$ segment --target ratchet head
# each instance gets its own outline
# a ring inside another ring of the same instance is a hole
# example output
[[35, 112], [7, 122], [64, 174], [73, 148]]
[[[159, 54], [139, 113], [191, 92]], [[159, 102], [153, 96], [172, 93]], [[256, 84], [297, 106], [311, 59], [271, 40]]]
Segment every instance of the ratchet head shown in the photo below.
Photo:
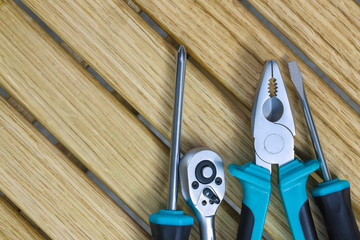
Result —
[[271, 164], [278, 164], [280, 166], [294, 159], [294, 145], [295, 125], [292, 111], [285, 85], [276, 60], [268, 60], [266, 63], [261, 79], [255, 99], [252, 111], [252, 131], [254, 139], [255, 149], [255, 163], [270, 170], [271, 172]]
[[181, 191], [184, 199], [193, 210], [197, 216], [198, 219], [210, 217], [214, 216], [225, 194], [224, 168], [223, 163], [219, 155], [212, 151], [204, 148], [197, 148], [191, 150], [184, 155], [180, 162], [180, 175]]

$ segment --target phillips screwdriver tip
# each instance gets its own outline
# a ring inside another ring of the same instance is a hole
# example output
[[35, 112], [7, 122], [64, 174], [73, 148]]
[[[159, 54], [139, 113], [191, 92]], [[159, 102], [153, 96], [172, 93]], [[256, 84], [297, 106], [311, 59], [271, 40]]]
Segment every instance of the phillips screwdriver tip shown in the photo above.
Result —
[[182, 45], [181, 45], [178, 50], [178, 60], [179, 60], [183, 63], [185, 62], [186, 58], [186, 51], [184, 46]]

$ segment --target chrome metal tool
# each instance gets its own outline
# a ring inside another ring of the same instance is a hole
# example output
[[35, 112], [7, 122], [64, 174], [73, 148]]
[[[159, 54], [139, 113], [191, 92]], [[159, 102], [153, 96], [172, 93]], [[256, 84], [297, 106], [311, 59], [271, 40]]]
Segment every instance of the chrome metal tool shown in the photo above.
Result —
[[350, 193], [350, 184], [347, 180], [332, 179], [328, 169], [318, 136], [315, 127], [310, 110], [305, 92], [301, 73], [296, 61], [288, 62], [291, 79], [298, 93], [303, 109], [305, 117], [311, 137], [317, 158], [319, 161], [324, 181], [317, 186], [312, 192], [312, 194], [318, 205], [325, 221], [329, 239], [336, 240], [346, 239], [353, 240], [360, 240], [360, 234], [352, 207]]
[[219, 155], [209, 149], [201, 148], [195, 148], [186, 153], [180, 161], [180, 175], [181, 191], [184, 199], [196, 214], [200, 227], [201, 240], [215, 240], [215, 234], [214, 221], [216, 212], [225, 194], [225, 183], [224, 168], [222, 160]]

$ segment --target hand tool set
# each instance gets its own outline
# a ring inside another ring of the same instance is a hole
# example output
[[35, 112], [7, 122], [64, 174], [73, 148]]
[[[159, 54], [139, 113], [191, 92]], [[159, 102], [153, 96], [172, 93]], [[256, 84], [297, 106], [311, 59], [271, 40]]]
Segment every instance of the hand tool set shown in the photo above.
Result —
[[[360, 234], [352, 208], [350, 194], [350, 184], [347, 180], [331, 179], [312, 118], [306, 97], [300, 71], [295, 61], [289, 63], [290, 75], [301, 101], [307, 123], [317, 158], [312, 160], [302, 161], [295, 157], [294, 145], [295, 127], [293, 112], [286, 89], [276, 60], [268, 60], [265, 65], [252, 109], [252, 134], [254, 138], [254, 160], [240, 166], [231, 163], [228, 168], [229, 172], [241, 181], [243, 192], [242, 207], [237, 239], [246, 240], [261, 240], [271, 193], [271, 173], [273, 164], [278, 165], [278, 186], [291, 232], [294, 239], [318, 239], [311, 213], [306, 188], [306, 183], [309, 175], [320, 167], [324, 180], [311, 192], [325, 220], [329, 238], [337, 240], [343, 239], [356, 240], [360, 239]], [[180, 177], [181, 190], [183, 198], [194, 212], [199, 223], [201, 240], [215, 240], [214, 220], [216, 212], [225, 194], [225, 179], [223, 162], [218, 154], [206, 148], [196, 148], [189, 151], [180, 159], [180, 139], [186, 56], [185, 48], [181, 46], [178, 53], [177, 65], [175, 98], [171, 148], [170, 181], [168, 209], [151, 215], [149, 219], [153, 240], [183, 240], [189, 238], [193, 222], [193, 218], [176, 209], [178, 185], [178, 177]]]

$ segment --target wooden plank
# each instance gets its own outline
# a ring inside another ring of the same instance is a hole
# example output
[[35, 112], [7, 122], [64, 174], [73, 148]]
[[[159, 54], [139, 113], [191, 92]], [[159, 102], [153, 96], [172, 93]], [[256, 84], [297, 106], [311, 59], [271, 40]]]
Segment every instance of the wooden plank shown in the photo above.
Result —
[[333, 1], [329, 0], [313, 1], [309, 0], [303, 1], [285, 1], [277, 0], [273, 1], [249, 0], [250, 3], [262, 14], [303, 52], [332, 80], [360, 106], [360, 86], [358, 83], [360, 72], [360, 62], [359, 58], [360, 46], [359, 42], [360, 36], [360, 8], [356, 1]]
[[[166, 206], [167, 200], [168, 148], [158, 139], [126, 108], [116, 100], [113, 96], [54, 41], [35, 23], [14, 4], [10, 3], [3, 7], [7, 10], [0, 17], [1, 21], [0, 36], [2, 43], [0, 52], [1, 56], [0, 60], [0, 84], [40, 121], [68, 149], [105, 183], [133, 210], [146, 222], [148, 215]], [[235, 238], [237, 214], [226, 204], [222, 204], [217, 215], [217, 233], [219, 238], [228, 239]], [[179, 201], [179, 207], [190, 214], [190, 210], [183, 201]], [[196, 225], [192, 232], [192, 239], [198, 238], [198, 230]]]
[[60, 239], [92, 239], [117, 238], [121, 236], [127, 239], [143, 239], [148, 237], [147, 233], [107, 196], [82, 172], [74, 165], [39, 132], [18, 113], [9, 106], [2, 98], [0, 104], [0, 137], [3, 150], [0, 154], [1, 159], [0, 166], [0, 189], [36, 224], [51, 238]]
[[[297, 125], [296, 152], [305, 159], [313, 156], [309, 138], [300, 105], [297, 99], [297, 95], [288, 79], [287, 61], [295, 59], [299, 62], [303, 73], [308, 96], [323, 145], [333, 176], [348, 179], [352, 182], [352, 186], [356, 186], [358, 180], [354, 181], [354, 177], [359, 168], [358, 163], [352, 159], [359, 159], [360, 152], [357, 143], [359, 139], [357, 132], [360, 123], [358, 115], [315, 74], [288, 49], [242, 5], [237, 1], [182, 1], [181, 5], [174, 1], [163, 1], [153, 2], [145, 0], [134, 0], [138, 5], [146, 12], [166, 31], [179, 42], [186, 45], [191, 55], [211, 73], [234, 95], [243, 102], [246, 107], [250, 108], [257, 82], [252, 80], [259, 77], [263, 67], [262, 63], [267, 59], [274, 58], [279, 60], [283, 74], [290, 87], [292, 97], [297, 107]], [[353, 205], [357, 219], [360, 219], [360, 194], [359, 189], [352, 189]], [[322, 221], [317, 211], [313, 211], [318, 221]], [[320, 234], [324, 234], [324, 226], [319, 226]], [[315, 186], [313, 181], [310, 190]]]
[[[281, 69], [290, 89], [292, 102], [299, 106], [297, 96], [288, 78], [287, 61], [297, 59], [303, 74], [309, 100], [318, 131], [322, 139], [341, 139], [341, 144], [336, 146], [330, 141], [322, 141], [329, 160], [331, 169], [337, 174], [345, 174], [347, 172], [338, 167], [344, 164], [340, 159], [356, 159], [360, 154], [360, 150], [357, 144], [359, 137], [356, 130], [360, 125], [358, 114], [352, 109], [328, 86], [300, 60], [278, 39], [264, 26], [238, 1], [183, 1], [181, 5], [173, 1], [161, 1], [156, 3], [146, 0], [135, 0], [137, 4], [152, 17], [172, 36], [178, 41], [186, 44], [191, 55], [198, 61], [212, 74], [235, 96], [250, 110], [258, 82], [253, 80], [259, 78], [263, 68], [264, 61], [268, 59], [278, 59]], [[302, 126], [297, 128], [298, 153], [305, 158], [309, 158], [312, 151], [307, 130], [301, 108], [297, 108], [297, 126]], [[193, 20], [197, 18], [196, 25]], [[357, 140], [349, 141], [355, 137]], [[354, 156], [350, 152], [355, 152]]]
[[46, 239], [41, 235], [40, 235], [34, 227], [23, 217], [2, 197], [0, 197], [0, 238], [3, 240], [19, 239], [30, 240], [37, 240]]
[[[359, 157], [359, 149], [356, 143], [359, 139], [356, 129], [360, 128], [357, 114], [347, 105], [268, 30], [237, 1], [224, 2], [210, 1], [182, 1], [181, 5], [170, 1], [153, 2], [149, 1], [135, 1], [178, 41], [186, 44], [190, 53], [232, 93], [245, 105], [237, 104], [248, 115], [265, 59], [275, 58], [279, 60], [285, 79], [290, 87], [286, 61], [295, 59], [299, 61], [305, 79], [313, 79], [307, 85], [309, 101], [313, 109], [313, 113], [333, 174], [351, 180], [353, 188], [353, 198], [355, 209], [359, 210], [360, 192], [355, 183], [359, 180], [357, 176], [357, 163], [353, 160]], [[169, 139], [171, 111], [172, 87], [168, 86], [168, 79], [173, 79], [175, 62], [173, 57], [175, 50], [161, 38], [123, 3], [110, 1], [104, 2], [94, 1], [90, 3], [82, 1], [60, 4], [53, 2], [45, 4], [35, 0], [25, 0], [25, 3], [107, 80], [112, 86], [162, 133]], [[252, 142], [249, 129], [250, 119], [221, 95], [192, 65], [188, 63], [187, 86], [185, 93], [183, 144], [182, 149], [185, 151], [194, 146], [206, 145], [220, 153], [224, 158], [226, 166], [230, 161], [241, 164], [252, 158]], [[297, 114], [298, 134], [296, 140], [298, 153], [305, 159], [311, 156], [312, 150], [302, 113]], [[274, 238], [290, 238], [285, 221], [276, 231], [268, 226], [285, 219], [282, 212], [269, 210], [267, 228], [271, 230]], [[239, 185], [229, 176], [227, 193], [234, 202], [240, 203]], [[292, 101], [299, 106], [294, 89], [291, 88]], [[273, 198], [271, 205], [282, 207], [280, 201]], [[94, 10], [90, 13], [86, 12], [87, 7]]]
[[[286, 81], [288, 78], [287, 61], [297, 59], [303, 72], [308, 95], [315, 117], [315, 121], [319, 130], [327, 157], [333, 175], [352, 180], [354, 175], [359, 168], [357, 163], [352, 159], [358, 159], [360, 151], [357, 144], [359, 135], [357, 131], [360, 122], [358, 115], [315, 74], [288, 49], [242, 5], [237, 1], [182, 1], [181, 5], [174, 1], [159, 1], [155, 3], [147, 0], [134, 0], [138, 5], [146, 12], [166, 31], [179, 42], [186, 44], [191, 55], [198, 61], [250, 109], [251, 104], [247, 101], [252, 100], [255, 93], [252, 89], [258, 83], [254, 79], [262, 69], [256, 69], [267, 59], [272, 58], [279, 59]], [[311, 156], [312, 151], [302, 112], [295, 92], [289, 80], [293, 100], [297, 105], [297, 126], [301, 125], [297, 135], [297, 153], [305, 159]], [[354, 208], [359, 219], [359, 189], [356, 189], [353, 193]], [[336, 147], [338, 139], [343, 142]], [[352, 181], [352, 186], [356, 185], [357, 181]], [[344, 120], [344, 116], [351, 117]], [[254, 70], [259, 72], [248, 73]], [[250, 92], [252, 96], [248, 97]]]
[[[24, 1], [73, 48], [126, 98], [133, 106], [165, 135], [169, 137], [170, 128], [172, 87], [167, 87], [168, 79], [173, 78], [174, 50], [141, 20], [138, 16], [133, 14], [122, 2], [97, 2], [87, 3], [80, 1], [76, 3], [42, 5], [34, 0]], [[226, 165], [231, 161], [240, 164], [252, 158], [251, 141], [249, 134], [249, 120], [214, 88], [190, 63], [187, 75], [188, 82], [185, 101], [183, 149], [187, 150], [192, 146], [206, 145], [221, 153], [225, 160]], [[285, 219], [284, 214], [274, 206], [282, 206], [279, 197], [275, 194], [270, 210], [268, 215], [267, 228], [273, 231], [274, 236], [289, 238], [288, 230], [285, 222], [280, 227], [280, 231], [272, 230], [269, 226]], [[257, 69], [249, 69], [245, 63], [240, 61], [238, 67], [246, 68], [245, 74], [249, 74], [246, 83], [253, 91], [254, 96], [257, 83], [249, 79], [259, 78], [263, 67], [259, 62], [250, 64]], [[329, 125], [335, 124], [341, 134], [349, 135], [358, 123], [350, 120], [356, 119], [353, 112], [345, 106], [344, 110], [350, 119], [348, 125], [344, 126], [338, 118], [335, 122], [324, 122]], [[311, 156], [304, 150], [311, 151], [304, 121], [299, 132], [298, 145], [303, 156]], [[330, 144], [333, 156], [341, 156], [348, 159], [349, 152], [344, 152], [348, 147], [344, 136], [335, 147]], [[228, 182], [228, 194], [235, 202], [240, 203], [239, 184], [230, 176]], [[263, 49], [269, 57], [271, 48], [276, 46], [290, 52], [280, 44], [275, 42], [273, 46]], [[338, 138], [334, 132], [326, 133], [324, 125], [321, 121], [323, 127], [322, 131], [332, 139]], [[335, 165], [341, 174], [354, 174]], [[305, 69], [304, 76], [314, 76], [310, 69]], [[239, 92], [244, 91], [240, 84], [233, 82]], [[91, 15], [83, 9], [87, 8], [95, 9]], [[249, 109], [251, 101], [247, 99], [248, 103], [241, 109]], [[58, 20], [65, 11], [67, 13], [62, 22]], [[331, 90], [326, 86], [321, 85], [325, 93]], [[353, 171], [356, 163], [347, 162]], [[343, 103], [335, 95], [334, 102]], [[234, 80], [234, 76], [229, 75], [227, 80]], [[229, 141], [227, 136], [237, 136]], [[321, 80], [315, 76], [318, 85]], [[212, 109], [208, 111], [203, 106], [207, 106]], [[266, 37], [274, 39], [270, 33]], [[205, 120], [203, 116], [212, 116]], [[337, 108], [332, 104], [332, 111]], [[357, 152], [349, 154], [357, 156]], [[154, 90], [154, 85], [160, 86]], [[232, 90], [236, 96], [241, 96]], [[161, 99], [157, 96], [166, 96]], [[72, 9], [77, 9], [76, 14]], [[224, 51], [230, 51], [227, 47]], [[321, 95], [323, 101], [325, 95]]]
[[[34, 124], [36, 120], [33, 116], [20, 105], [14, 98], [10, 97], [6, 99], [10, 104], [13, 107], [20, 113], [32, 124]], [[85, 166], [69, 151], [59, 142], [55, 145], [60, 151], [64, 153], [66, 157], [70, 159], [73, 163], [83, 171], [86, 172], [87, 170]], [[83, 62], [82, 62], [72, 50], [67, 47], [67, 49], [65, 44], [61, 44], [70, 55], [75, 58], [75, 60], [79, 62], [80, 64], [84, 66]], [[120, 98], [119, 101], [121, 100]]]
[[[188, 68], [184, 115], [188, 117], [183, 126], [185, 130], [183, 136], [184, 141], [183, 150], [200, 145], [208, 146], [221, 152], [227, 166], [231, 158], [240, 161], [248, 159], [252, 156], [250, 141], [243, 143], [241, 137], [249, 133], [249, 122], [247, 117], [241, 112], [227, 99], [198, 71], [190, 64]], [[173, 79], [175, 71], [175, 60], [176, 50], [154, 34], [155, 40], [152, 44], [147, 41], [141, 44], [145, 52], [149, 51], [153, 53], [150, 58], [118, 59], [120, 64], [115, 67], [121, 67], [130, 64], [130, 69], [126, 67], [125, 71], [130, 70], [131, 75], [127, 75], [122, 72], [116, 72], [117, 68], [112, 69], [114, 75], [129, 82], [124, 84], [130, 86], [142, 85], [144, 89], [129, 88], [127, 94], [134, 95], [137, 99], [132, 98], [132, 104], [143, 104], [142, 111], [148, 108], [148, 113], [153, 112], [157, 120], [156, 126], [163, 125], [162, 132], [169, 136], [170, 128], [174, 82], [169, 83], [169, 79]], [[124, 29], [115, 31], [125, 36], [124, 43], [135, 41], [143, 39], [148, 34], [140, 32], [140, 36], [133, 33], [132, 28], [136, 28], [137, 22], [132, 23]], [[113, 15], [117, 17], [122, 16], [126, 19], [119, 19], [123, 23], [129, 21], [116, 5], [105, 5], [107, 9], [102, 9], [103, 2], [92, 2], [101, 5], [90, 7], [106, 13], [116, 11]], [[233, 190], [228, 192], [240, 204], [241, 195], [237, 179], [227, 177], [227, 185]], [[275, 224], [283, 217], [274, 206], [280, 205], [279, 195], [271, 199], [279, 204], [273, 204], [269, 211], [270, 218], [278, 219], [269, 222], [269, 225]], [[224, 234], [228, 231], [235, 235], [237, 228], [233, 221], [222, 221], [227, 224], [225, 228], [217, 224], [218, 234]], [[60, 6], [66, 8], [60, 12], [70, 12], [79, 6], [64, 5]], [[155, 71], [150, 73], [153, 77], [150, 83], [148, 78], [144, 78], [146, 70]], [[220, 121], [227, 130], [216, 127], [206, 132], [206, 137], [203, 129], [210, 129], [214, 126], [219, 126]], [[233, 136], [234, 141], [230, 142], [227, 138], [217, 142], [223, 136]], [[94, 23], [102, 24], [103, 20], [98, 19], [94, 11]], [[152, 61], [158, 67], [149, 69]], [[223, 214], [219, 211], [217, 216], [218, 222]], [[142, 55], [142, 51], [136, 50], [136, 56]], [[64, 126], [52, 130], [55, 136], [57, 131]], [[86, 15], [80, 7], [80, 16]], [[130, 16], [142, 21], [138, 15]], [[204, 122], [205, 116], [211, 116], [215, 119], [209, 118]], [[133, 71], [144, 70], [141, 74]], [[106, 21], [119, 21], [110, 18]], [[82, 1], [75, 4], [85, 5]], [[146, 59], [146, 65], [140, 64]], [[156, 180], [163, 180], [165, 175]], [[209, 97], [211, 100], [212, 107], [208, 101]], [[128, 7], [120, 2], [122, 7]], [[209, 138], [214, 138], [209, 144]], [[131, 66], [135, 62], [137, 67]], [[101, 28], [106, 29], [107, 24]], [[136, 74], [132, 82], [133, 74]], [[195, 110], [190, 106], [196, 106]], [[140, 212], [139, 216], [145, 216]], [[118, 188], [113, 190], [119, 192]], [[118, 29], [119, 24], [115, 23]], [[132, 13], [127, 10], [127, 14]], [[130, 46], [125, 46], [124, 50]], [[140, 211], [137, 206], [136, 211]], [[48, 115], [47, 119], [52, 118]], [[63, 138], [62, 142], [67, 140]], [[162, 193], [167, 190], [163, 189]]]

